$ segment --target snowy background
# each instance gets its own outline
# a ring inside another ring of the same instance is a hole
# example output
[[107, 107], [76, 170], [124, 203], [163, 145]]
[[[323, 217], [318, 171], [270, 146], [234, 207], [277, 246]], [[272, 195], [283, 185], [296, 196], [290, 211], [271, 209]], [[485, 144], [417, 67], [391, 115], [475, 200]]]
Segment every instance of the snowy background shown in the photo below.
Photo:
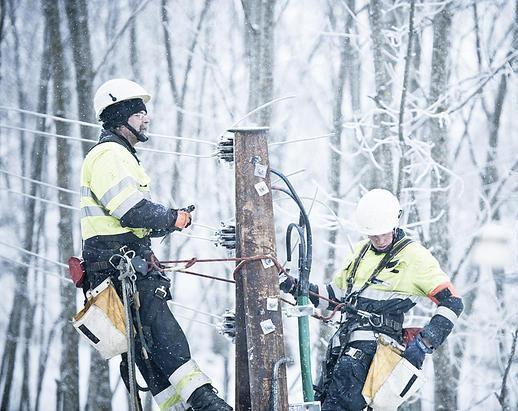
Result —
[[[153, 244], [160, 259], [226, 257], [226, 249], [214, 245], [216, 230], [235, 217], [233, 168], [215, 157], [216, 145], [227, 129], [237, 126], [270, 126], [270, 166], [287, 173], [309, 212], [314, 238], [312, 281], [327, 281], [338, 271], [358, 236], [352, 228], [351, 215], [358, 197], [370, 188], [385, 187], [398, 194], [404, 207], [403, 226], [434, 253], [464, 299], [466, 309], [448, 343], [424, 364], [429, 383], [405, 410], [518, 410], [518, 356], [514, 351], [518, 329], [518, 311], [514, 296], [518, 285], [517, 245], [518, 177], [517, 91], [518, 7], [517, 0], [211, 0], [112, 0], [0, 0], [0, 287], [2, 294], [0, 305], [0, 393], [2, 410], [67, 410], [79, 408], [91, 410], [126, 410], [126, 393], [118, 375], [118, 358], [110, 361], [109, 371], [85, 343], [76, 341], [68, 319], [81, 307], [82, 297], [67, 281], [63, 265], [71, 253], [80, 254], [78, 198], [80, 164], [98, 129], [78, 124], [78, 119], [95, 125], [90, 99], [98, 86], [112, 77], [129, 78], [142, 84], [153, 96], [149, 106], [152, 134], [149, 143], [139, 145], [139, 155], [153, 182], [153, 199], [176, 208], [195, 203], [194, 227], [174, 236], [171, 242]], [[215, 331], [220, 315], [234, 304], [234, 288], [227, 284], [176, 273], [173, 283], [174, 311], [188, 337], [194, 357], [212, 378], [223, 396], [234, 402], [234, 346]], [[285, 351], [297, 361], [287, 369], [291, 403], [302, 400], [295, 319], [284, 319]], [[278, 258], [285, 261], [284, 235], [287, 224], [299, 220], [296, 207], [282, 192], [273, 194]], [[314, 375], [330, 328], [311, 318]], [[199, 267], [200, 272], [225, 277], [231, 274], [232, 264]], [[250, 115], [251, 111], [265, 103], [272, 103]]]

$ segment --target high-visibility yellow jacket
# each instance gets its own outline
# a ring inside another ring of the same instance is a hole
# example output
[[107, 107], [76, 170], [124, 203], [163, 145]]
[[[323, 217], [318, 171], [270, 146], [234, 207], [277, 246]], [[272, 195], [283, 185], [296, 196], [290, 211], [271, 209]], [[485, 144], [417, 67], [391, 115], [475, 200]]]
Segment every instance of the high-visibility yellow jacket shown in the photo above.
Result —
[[[442, 270], [437, 260], [427, 249], [417, 242], [412, 242], [400, 251], [392, 260], [376, 277], [376, 283], [371, 285], [362, 293], [363, 297], [371, 296], [386, 299], [397, 297], [404, 298], [411, 296], [420, 297], [432, 296], [434, 291], [439, 287], [449, 285], [450, 279]], [[385, 254], [375, 252], [372, 247], [367, 250], [358, 267], [353, 284], [353, 291], [363, 286], [378, 265]], [[358, 242], [355, 248], [353, 255], [346, 261], [344, 269], [336, 275], [333, 281], [333, 286], [343, 289], [347, 289], [347, 280], [351, 273], [354, 261], [363, 247], [369, 240]]]
[[122, 145], [115, 142], [105, 142], [94, 147], [87, 155], [83, 163], [81, 173], [81, 225], [82, 239], [86, 240], [94, 236], [102, 236], [132, 233], [137, 237], [142, 238], [150, 234], [151, 230], [146, 228], [123, 227], [119, 221], [129, 210], [144, 199], [150, 199], [150, 179], [144, 169], [128, 149]]
[[[379, 314], [391, 314], [384, 311], [383, 307], [394, 307], [394, 303], [408, 299], [417, 302], [420, 297], [427, 297], [437, 304], [438, 308], [428, 324], [424, 327], [423, 332], [432, 342], [435, 348], [441, 344], [450, 332], [463, 309], [462, 300], [457, 294], [448, 277], [441, 268], [439, 263], [427, 249], [417, 242], [411, 242], [398, 253], [388, 262], [375, 279], [360, 295], [358, 299], [357, 308], [368, 311], [374, 310]], [[347, 297], [347, 281], [353, 271], [354, 263], [359, 257], [362, 250], [369, 240], [358, 242], [353, 253], [346, 261], [344, 269], [337, 274], [332, 282], [326, 285], [311, 284], [310, 290], [317, 294], [325, 296], [336, 303], [330, 303], [313, 295], [309, 297], [314, 305], [323, 309], [332, 309], [339, 303], [344, 302]], [[385, 255], [369, 247], [361, 259], [357, 268], [352, 285], [351, 293], [360, 290], [367, 281]], [[404, 233], [398, 229], [398, 242], [404, 237]], [[403, 313], [399, 313], [395, 318], [403, 319]], [[360, 334], [363, 339], [367, 334]]]

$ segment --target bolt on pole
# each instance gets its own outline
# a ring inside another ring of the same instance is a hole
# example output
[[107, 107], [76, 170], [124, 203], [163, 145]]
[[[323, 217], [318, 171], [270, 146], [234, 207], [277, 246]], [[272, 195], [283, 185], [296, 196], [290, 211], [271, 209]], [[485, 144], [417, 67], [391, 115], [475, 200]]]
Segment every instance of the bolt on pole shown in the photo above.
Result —
[[[272, 399], [272, 372], [276, 363], [285, 356], [284, 351], [282, 316], [279, 300], [278, 271], [271, 260], [247, 262], [236, 275], [236, 411], [263, 411], [270, 408]], [[275, 238], [274, 221], [267, 140], [268, 128], [260, 127], [228, 130], [235, 134], [234, 143], [236, 206], [236, 257], [250, 257], [260, 255], [275, 255]], [[286, 374], [285, 368], [281, 367], [277, 387], [279, 409], [288, 410]]]

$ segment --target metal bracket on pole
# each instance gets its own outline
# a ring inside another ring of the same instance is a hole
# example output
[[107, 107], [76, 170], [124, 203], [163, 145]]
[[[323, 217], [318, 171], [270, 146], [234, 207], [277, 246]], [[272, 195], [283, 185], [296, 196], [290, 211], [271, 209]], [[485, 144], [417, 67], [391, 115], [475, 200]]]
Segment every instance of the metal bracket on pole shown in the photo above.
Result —
[[283, 309], [284, 314], [288, 317], [301, 317], [310, 316], [314, 314], [315, 307], [311, 304], [306, 304], [308, 305], [304, 305], [290, 306]]

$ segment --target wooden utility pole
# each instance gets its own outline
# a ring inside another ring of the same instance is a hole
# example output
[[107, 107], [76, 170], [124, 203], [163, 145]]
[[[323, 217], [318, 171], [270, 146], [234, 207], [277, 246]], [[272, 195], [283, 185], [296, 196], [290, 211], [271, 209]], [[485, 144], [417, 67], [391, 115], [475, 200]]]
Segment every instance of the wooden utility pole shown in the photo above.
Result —
[[[277, 267], [269, 260], [247, 262], [236, 275], [236, 411], [265, 411], [271, 408], [272, 377], [274, 365], [284, 357], [282, 318], [280, 304], [273, 308], [271, 302], [278, 301], [279, 292]], [[268, 128], [244, 128], [229, 130], [235, 133], [234, 146], [236, 203], [236, 257], [249, 257], [268, 254], [275, 257], [275, 240], [273, 211], [267, 142]], [[288, 410], [286, 374], [282, 366], [279, 375], [279, 395], [276, 399], [278, 410]]]

